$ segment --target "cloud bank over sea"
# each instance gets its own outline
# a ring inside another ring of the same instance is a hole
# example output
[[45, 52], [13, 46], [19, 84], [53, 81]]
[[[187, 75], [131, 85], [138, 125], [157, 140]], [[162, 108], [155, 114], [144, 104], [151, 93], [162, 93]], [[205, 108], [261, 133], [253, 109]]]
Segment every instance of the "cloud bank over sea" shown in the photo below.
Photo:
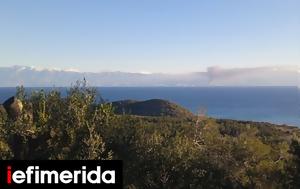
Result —
[[188, 86], [192, 87], [197, 86], [299, 86], [300, 76], [299, 68], [295, 66], [253, 67], [254, 68], [225, 68], [216, 66], [207, 68], [207, 71], [202, 72], [180, 73], [176, 74], [164, 73], [148, 73], [142, 72], [138, 73], [124, 72], [100, 72], [96, 73], [90, 72], [81, 72], [75, 69], [39, 68], [24, 66], [14, 66], [10, 67], [0, 67], [0, 87], [14, 87], [20, 85], [31, 87], [50, 87], [55, 86], [60, 87], [69, 86], [77, 80], [81, 80], [85, 77], [90, 86], [119, 86], [123, 87], [130, 86], [168, 86], [172, 87], [179, 86]]

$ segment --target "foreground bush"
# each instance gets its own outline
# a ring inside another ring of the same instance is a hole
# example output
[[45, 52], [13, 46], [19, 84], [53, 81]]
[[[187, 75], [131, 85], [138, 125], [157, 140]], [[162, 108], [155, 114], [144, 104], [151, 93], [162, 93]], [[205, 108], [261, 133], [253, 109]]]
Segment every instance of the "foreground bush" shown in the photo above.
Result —
[[13, 152], [13, 159], [111, 159], [111, 151], [105, 149], [105, 145], [100, 132], [100, 128], [107, 124], [113, 117], [111, 106], [103, 104], [96, 104], [96, 94], [94, 90], [86, 87], [84, 82], [78, 83], [68, 90], [68, 95], [64, 97], [57, 91], [52, 91], [48, 93], [41, 91], [34, 92], [28, 96], [25, 94], [24, 89], [20, 88], [17, 94], [18, 98], [21, 99], [24, 105], [24, 110], [20, 118], [16, 121], [7, 119], [2, 128], [6, 133], [4, 137]]

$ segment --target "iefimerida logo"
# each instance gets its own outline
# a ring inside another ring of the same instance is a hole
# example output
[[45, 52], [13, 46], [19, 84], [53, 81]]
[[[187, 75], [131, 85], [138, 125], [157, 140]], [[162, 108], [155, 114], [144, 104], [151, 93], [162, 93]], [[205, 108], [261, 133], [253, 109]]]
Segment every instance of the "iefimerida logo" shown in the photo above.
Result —
[[7, 166], [7, 184], [11, 184], [13, 183], [20, 184], [24, 183], [29, 184], [58, 184], [60, 183], [67, 184], [71, 183], [76, 184], [80, 183], [83, 184], [89, 183], [94, 184], [101, 184], [102, 182], [106, 184], [115, 184], [115, 170], [107, 170], [101, 173], [101, 167], [97, 166], [95, 170], [87, 171], [86, 166], [82, 166], [81, 170], [73, 170], [75, 171], [64, 170], [59, 172], [55, 170], [40, 170], [39, 166], [31, 166], [27, 167], [26, 171], [18, 170], [13, 170], [12, 166]]
[[89, 188], [122, 188], [123, 179], [122, 172], [122, 161], [118, 160], [103, 160], [105, 161], [97, 160], [44, 160], [0, 160], [0, 189], [10, 188], [10, 189], [26, 187], [27, 184], [31, 188], [49, 188], [53, 189], [53, 185], [55, 186], [59, 185], [64, 187], [64, 189], [68, 188], [72, 188], [76, 185], [85, 186]]

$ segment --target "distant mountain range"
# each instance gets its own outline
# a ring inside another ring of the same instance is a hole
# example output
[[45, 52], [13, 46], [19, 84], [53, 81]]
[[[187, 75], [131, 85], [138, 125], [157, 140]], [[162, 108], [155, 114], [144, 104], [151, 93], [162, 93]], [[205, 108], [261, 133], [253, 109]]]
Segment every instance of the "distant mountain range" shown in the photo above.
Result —
[[21, 66], [14, 66], [10, 67], [0, 67], [0, 87], [14, 87], [19, 85], [23, 85], [27, 87], [50, 87], [54, 86], [58, 87], [69, 86], [76, 81], [85, 78], [91, 86], [299, 86], [299, 73], [297, 67], [271, 67], [249, 68], [243, 68], [225, 69], [218, 67], [210, 67], [204, 72], [197, 72], [181, 74], [153, 73], [139, 73], [117, 72], [101, 72], [97, 73], [89, 72], [80, 72], [72, 70], [42, 69], [37, 69], [33, 67]]

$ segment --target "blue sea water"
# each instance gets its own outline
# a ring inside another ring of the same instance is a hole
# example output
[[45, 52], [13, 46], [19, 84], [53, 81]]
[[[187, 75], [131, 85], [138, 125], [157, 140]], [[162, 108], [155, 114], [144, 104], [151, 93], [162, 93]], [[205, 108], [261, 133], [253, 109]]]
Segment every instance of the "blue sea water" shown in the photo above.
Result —
[[[285, 124], [289, 125], [300, 126], [300, 95], [299, 88], [295, 87], [102, 87], [97, 89], [103, 98], [109, 101], [121, 100], [128, 99], [143, 100], [156, 98], [168, 100], [176, 103], [186, 108], [195, 113], [200, 109], [206, 109], [209, 116], [219, 118], [259, 121], [269, 122], [279, 124]], [[0, 102], [15, 94], [15, 88], [0, 88]], [[59, 88], [64, 95], [66, 91], [66, 88]], [[27, 91], [36, 90], [36, 88], [28, 88]]]

